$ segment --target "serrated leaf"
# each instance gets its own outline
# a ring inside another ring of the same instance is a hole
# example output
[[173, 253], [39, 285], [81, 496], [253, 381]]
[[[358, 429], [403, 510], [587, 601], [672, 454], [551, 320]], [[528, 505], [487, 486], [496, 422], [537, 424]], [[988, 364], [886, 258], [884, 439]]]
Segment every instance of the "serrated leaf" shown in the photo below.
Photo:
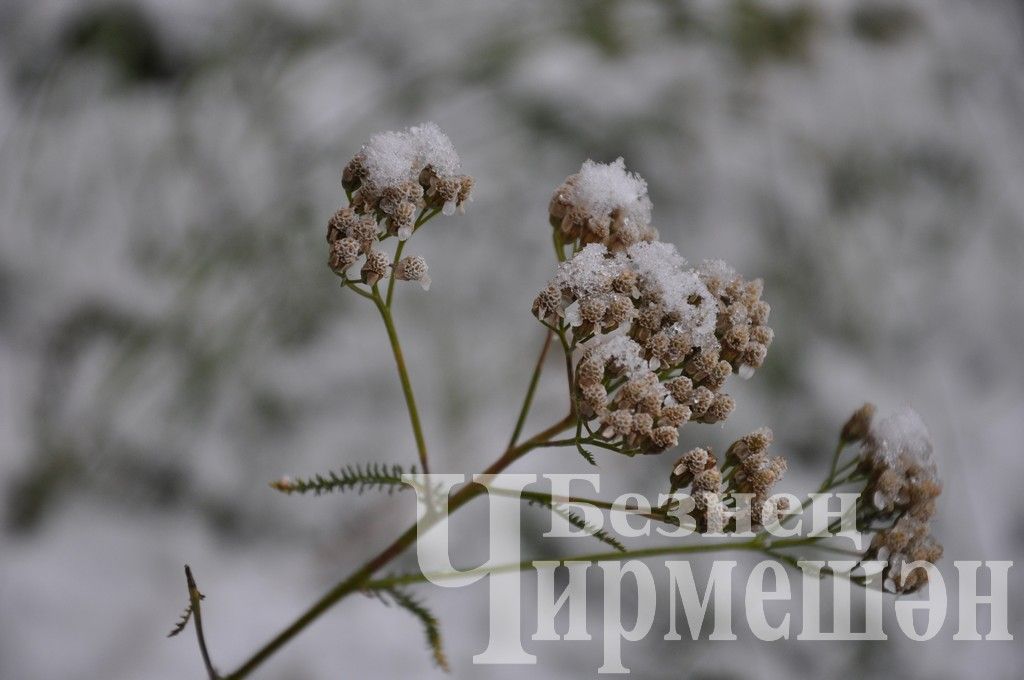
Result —
[[391, 465], [380, 463], [371, 463], [365, 465], [359, 464], [349, 465], [336, 472], [332, 471], [324, 474], [318, 474], [310, 478], [283, 478], [269, 484], [272, 488], [287, 494], [313, 494], [318, 495], [335, 492], [340, 493], [353, 490], [360, 494], [368, 490], [385, 491], [390, 494], [408, 487], [402, 480], [403, 474], [416, 474], [416, 469], [414, 465], [407, 471], [400, 465]]

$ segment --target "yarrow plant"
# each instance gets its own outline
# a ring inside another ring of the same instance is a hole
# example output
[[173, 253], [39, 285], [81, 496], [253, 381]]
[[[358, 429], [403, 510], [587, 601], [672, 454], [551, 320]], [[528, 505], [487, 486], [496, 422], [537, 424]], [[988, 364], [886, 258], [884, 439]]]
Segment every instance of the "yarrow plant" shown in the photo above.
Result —
[[[928, 572], [903, 567], [915, 561], [936, 562], [943, 552], [929, 530], [941, 484], [931, 457], [932, 443], [920, 416], [908, 408], [877, 420], [874, 406], [865, 403], [843, 426], [819, 493], [849, 488], [862, 494], [851, 515], [838, 518], [823, 532], [781, 538], [778, 531], [809, 504], [773, 492], [788, 468], [785, 457], [768, 453], [774, 436], [766, 426], [739, 437], [719, 456], [707, 446], [673, 454], [665, 469], [666, 493], [652, 507], [620, 506], [611, 501], [469, 484], [448, 495], [432, 486], [428, 450], [392, 312], [397, 282], [415, 282], [429, 289], [428, 263], [420, 256], [404, 254], [406, 245], [435, 217], [463, 212], [474, 188], [449, 138], [432, 122], [404, 130], [373, 135], [344, 168], [341, 179], [346, 201], [327, 221], [328, 265], [346, 290], [372, 303], [381, 317], [395, 361], [417, 449], [417, 467], [373, 461], [306, 478], [283, 477], [270, 485], [286, 495], [415, 488], [426, 501], [423, 517], [328, 592], [232, 673], [221, 676], [212, 665], [203, 631], [200, 592], [187, 566], [188, 606], [171, 634], [178, 634], [192, 621], [209, 678], [243, 679], [332, 606], [355, 591], [369, 593], [411, 612], [423, 623], [435, 663], [446, 668], [438, 620], [408, 586], [429, 579], [423, 573], [381, 575], [382, 570], [415, 543], [424, 530], [483, 493], [505, 494], [547, 509], [614, 550], [580, 557], [589, 560], [747, 549], [797, 565], [797, 555], [811, 550], [851, 555], [856, 563], [881, 562], [884, 589], [901, 595], [923, 587]], [[658, 240], [645, 181], [619, 158], [608, 165], [588, 160], [555, 190], [549, 205], [556, 268], [533, 302], [531, 310], [546, 332], [508, 445], [481, 474], [493, 477], [536, 448], [567, 447], [597, 465], [597, 453], [627, 456], [661, 454], [678, 447], [680, 428], [726, 421], [737, 405], [726, 389], [733, 375], [751, 379], [766, 360], [774, 335], [761, 279], [747, 279], [719, 259], [690, 265], [673, 245]], [[613, 535], [568, 509], [570, 505], [639, 515], [689, 533], [731, 538], [723, 542], [684, 541], [642, 550], [629, 550]], [[530, 437], [521, 437], [541, 375], [556, 339], [564, 358], [568, 414]], [[868, 547], [856, 552], [837, 546], [833, 534], [849, 523], [872, 537]], [[852, 572], [839, 576], [869, 587], [869, 577]]]

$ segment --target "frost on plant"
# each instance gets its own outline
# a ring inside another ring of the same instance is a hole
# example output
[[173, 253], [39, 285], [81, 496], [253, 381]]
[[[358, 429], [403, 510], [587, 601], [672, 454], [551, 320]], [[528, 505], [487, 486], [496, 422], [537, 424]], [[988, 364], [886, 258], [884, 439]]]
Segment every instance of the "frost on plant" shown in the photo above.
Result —
[[[732, 373], [748, 379], [764, 364], [774, 337], [761, 279], [748, 279], [720, 259], [707, 259], [694, 266], [653, 228], [646, 182], [620, 159], [608, 165], [588, 160], [555, 191], [549, 205], [556, 264], [552, 276], [533, 301], [532, 313], [546, 329], [544, 342], [508, 445], [485, 470], [494, 475], [541, 446], [574, 448], [593, 464], [598, 462], [591, 449], [627, 456], [662, 453], [676, 448], [684, 425], [724, 423], [737, 406], [725, 389]], [[428, 265], [422, 256], [404, 254], [408, 240], [435, 216], [459, 211], [469, 199], [474, 180], [461, 172], [461, 162], [449, 138], [432, 122], [372, 136], [345, 167], [341, 183], [348, 203], [330, 217], [327, 227], [329, 265], [345, 289], [371, 301], [383, 320], [407, 408], [421, 474], [429, 474], [428, 449], [392, 308], [396, 282], [415, 282], [429, 289]], [[903, 575], [903, 566], [915, 560], [936, 561], [943, 551], [930, 532], [941, 485], [931, 456], [932, 442], [921, 418], [910, 408], [876, 420], [874, 407], [866, 403], [843, 426], [824, 481], [815, 490], [857, 489], [863, 498], [851, 520], [873, 539], [856, 562], [882, 561], [884, 588], [900, 595], [923, 587], [928, 573], [919, 569]], [[733, 540], [705, 546], [681, 541], [678, 553], [740, 547], [797, 565], [800, 551], [837, 549], [826, 534], [777, 540], [771, 529], [781, 527], [797, 509], [774, 491], [789, 467], [785, 456], [768, 454], [775, 435], [764, 426], [739, 437], [720, 455], [707, 446], [690, 446], [666, 471], [667, 500], [642, 511], [596, 499], [574, 498], [570, 504], [642, 514], [645, 519], [682, 527], [680, 494], [693, 502], [687, 518], [696, 532]], [[422, 624], [436, 664], [446, 668], [439, 623], [422, 600], [403, 588], [426, 579], [423, 574], [382, 576], [380, 572], [419, 539], [415, 524], [379, 554], [334, 587], [229, 678], [245, 678], [273, 652], [345, 596], [358, 591], [372, 593], [411, 612]], [[289, 495], [416, 489], [424, 498], [426, 528], [442, 507], [454, 512], [484, 492], [474, 483], [432, 499], [433, 486], [404, 464], [373, 461], [307, 477], [282, 477], [270, 486]], [[550, 347], [561, 346], [566, 374], [567, 415], [532, 436], [521, 437]], [[616, 537], [563, 508], [566, 499], [537, 491], [517, 496], [531, 506], [551, 509], [583, 532], [615, 548], [614, 559], [651, 554], [632, 550]], [[198, 591], [190, 581], [190, 606], [174, 631], [193, 621], [210, 677], [216, 679], [203, 639]], [[851, 575], [850, 580], [867, 586], [867, 576]]]
[[621, 250], [642, 241], [651, 241], [657, 238], [657, 232], [651, 225], [651, 202], [647, 195], [647, 183], [640, 176], [626, 170], [624, 160], [620, 157], [609, 165], [586, 160], [579, 172], [568, 177], [552, 196], [549, 206], [550, 220], [564, 240], [585, 243], [603, 242], [612, 250]]

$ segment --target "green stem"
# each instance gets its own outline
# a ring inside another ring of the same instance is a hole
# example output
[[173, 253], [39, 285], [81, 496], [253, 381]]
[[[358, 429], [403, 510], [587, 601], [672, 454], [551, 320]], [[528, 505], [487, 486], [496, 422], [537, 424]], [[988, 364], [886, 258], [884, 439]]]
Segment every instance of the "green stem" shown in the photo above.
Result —
[[840, 457], [845, 446], [845, 441], [840, 440], [837, 445], [833, 455], [828, 476], [822, 486], [821, 491], [823, 491], [830, 487], [835, 478], [837, 472], [837, 468]]
[[[769, 553], [766, 548], [754, 539], [735, 543], [724, 542], [665, 546], [619, 552], [603, 552], [558, 558], [563, 562], [573, 561], [590, 562], [613, 561], [669, 555], [688, 554], [721, 551], [755, 551]], [[451, 579], [480, 574], [493, 574], [523, 571], [532, 568], [537, 558], [511, 563], [456, 572], [440, 572], [428, 574], [418, 573], [405, 574], [367, 582], [363, 587], [369, 590], [373, 590], [434, 580]], [[777, 543], [775, 547], [789, 547]]]
[[553, 334], [550, 330], [546, 332], [544, 341], [530, 380], [528, 388], [513, 431], [508, 444], [508, 448], [514, 447], [521, 433], [530, 410], [537, 386], [543, 369], [543, 365], [552, 341]]
[[373, 296], [369, 293], [358, 287], [358, 283], [356, 280], [352, 280], [345, 277], [342, 282], [342, 286], [347, 287], [359, 295], [369, 300], [373, 300]]
[[371, 297], [381, 315], [393, 353], [408, 411], [417, 449], [421, 470], [425, 475], [429, 473], [427, 448], [410, 379], [408, 373], [400, 343], [390, 310], [382, 298], [379, 291], [378, 286], [374, 285]]
[[571, 504], [580, 505], [589, 505], [601, 509], [644, 517], [656, 521], [660, 521], [674, 526], [678, 525], [665, 513], [653, 508], [650, 512], [643, 512], [615, 502], [576, 496], [559, 496], [542, 492], [524, 490], [520, 491], [505, 489], [499, 487], [489, 486], [487, 492], [507, 497], [521, 498], [526, 501], [532, 500], [551, 505]]
[[[399, 240], [392, 261], [393, 263], [385, 297], [385, 304], [390, 309], [392, 305], [392, 301], [396, 282], [395, 273], [395, 265], [397, 265], [403, 253], [406, 241]], [[424, 207], [413, 226], [413, 233], [431, 219], [441, 212], [436, 209], [434, 210]]]
[[[261, 648], [231, 675], [227, 676], [223, 680], [240, 680], [248, 676], [284, 645], [339, 601], [356, 590], [362, 589], [373, 574], [397, 557], [416, 541], [418, 529], [414, 523], [389, 546], [327, 592], [297, 619]], [[525, 454], [574, 424], [573, 416], [569, 415], [522, 443], [505, 451], [483, 474], [498, 474]], [[449, 501], [449, 513], [453, 512], [484, 492], [484, 487], [476, 484], [468, 484], [452, 495]]]
[[395, 287], [396, 277], [396, 267], [402, 255], [406, 241], [399, 241], [393, 257], [391, 271], [387, 288], [385, 303], [386, 307], [390, 309], [392, 305], [392, 301]]

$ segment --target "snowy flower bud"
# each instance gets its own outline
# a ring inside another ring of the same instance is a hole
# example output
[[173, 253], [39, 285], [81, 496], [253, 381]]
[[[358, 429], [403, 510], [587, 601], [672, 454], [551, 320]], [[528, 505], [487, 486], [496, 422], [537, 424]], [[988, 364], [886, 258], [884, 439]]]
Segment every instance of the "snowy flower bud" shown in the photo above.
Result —
[[607, 306], [604, 300], [598, 297], [591, 297], [581, 301], [579, 308], [580, 315], [583, 321], [589, 324], [597, 324], [604, 318]]
[[774, 338], [774, 332], [772, 328], [768, 326], [754, 326], [750, 328], [748, 340], [758, 343], [767, 347], [771, 345]]

